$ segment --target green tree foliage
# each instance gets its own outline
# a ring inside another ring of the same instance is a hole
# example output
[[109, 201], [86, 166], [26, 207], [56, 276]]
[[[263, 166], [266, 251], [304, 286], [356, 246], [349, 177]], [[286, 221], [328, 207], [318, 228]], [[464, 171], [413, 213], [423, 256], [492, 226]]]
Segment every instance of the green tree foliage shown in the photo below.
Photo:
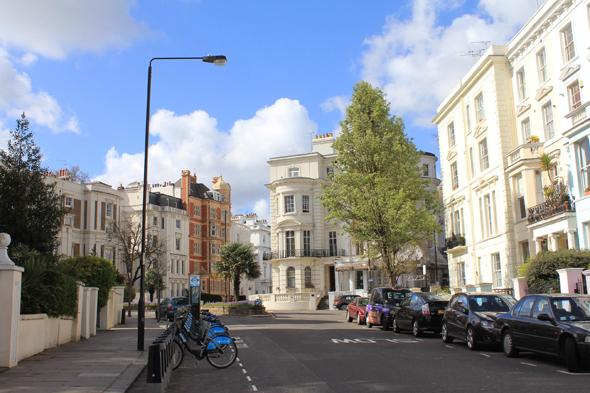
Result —
[[98, 293], [98, 308], [99, 310], [106, 306], [109, 298], [109, 293], [111, 289], [115, 284], [117, 279], [117, 271], [112, 262], [106, 259], [94, 256], [78, 256], [65, 259], [59, 264], [64, 271], [78, 280], [83, 282], [86, 286], [99, 288]]
[[124, 295], [124, 299], [129, 299], [133, 300], [135, 298], [136, 294], [136, 290], [134, 286], [125, 286]]
[[0, 232], [7, 232], [12, 237], [11, 250], [22, 244], [43, 254], [53, 254], [58, 244], [58, 234], [60, 230], [63, 214], [60, 202], [60, 197], [54, 192], [54, 184], [45, 184], [45, 177], [46, 169], [41, 167], [42, 156], [39, 149], [33, 141], [33, 134], [29, 129], [29, 122], [23, 112], [21, 119], [17, 120], [17, 128], [11, 132], [11, 138], [8, 143], [8, 150], [0, 150]]
[[159, 264], [155, 264], [146, 272], [145, 281], [145, 286], [147, 290], [150, 294], [150, 301], [153, 302], [154, 293], [166, 289], [165, 283], [165, 279], [167, 271], [165, 264], [161, 263]]
[[366, 82], [360, 82], [355, 85], [351, 103], [346, 111], [346, 118], [341, 123], [341, 134], [333, 146], [338, 152], [337, 160], [333, 163], [335, 171], [331, 184], [324, 186], [321, 198], [323, 206], [328, 208], [327, 220], [332, 220], [357, 241], [368, 243], [370, 255], [380, 255], [382, 267], [394, 286], [399, 275], [405, 272], [410, 261], [417, 259], [419, 247], [439, 226], [435, 215], [438, 205], [435, 192], [426, 190], [430, 180], [422, 178], [421, 153], [405, 133], [402, 119], [390, 115], [390, 105], [386, 100], [383, 92]]
[[77, 313], [78, 290], [75, 278], [65, 273], [56, 265], [51, 257], [30, 249], [22, 245], [14, 249], [13, 255], [15, 263], [24, 268], [21, 287], [21, 314], [30, 314], [45, 313], [52, 317], [57, 317], [62, 315], [75, 317]]
[[239, 288], [242, 277], [251, 280], [260, 277], [261, 273], [259, 264], [254, 259], [254, 255], [251, 250], [250, 246], [237, 242], [232, 242], [223, 246], [220, 250], [220, 254], [222, 261], [216, 264], [216, 274], [221, 278], [233, 280], [234, 288], [234, 296], [237, 301], [239, 298]]
[[527, 278], [529, 293], [533, 294], [555, 292], [560, 292], [560, 286], [559, 276], [557, 269], [572, 268], [590, 268], [590, 251], [586, 250], [561, 250], [559, 251], [547, 251], [541, 252], [534, 258], [528, 259], [526, 263], [519, 268], [519, 275]]

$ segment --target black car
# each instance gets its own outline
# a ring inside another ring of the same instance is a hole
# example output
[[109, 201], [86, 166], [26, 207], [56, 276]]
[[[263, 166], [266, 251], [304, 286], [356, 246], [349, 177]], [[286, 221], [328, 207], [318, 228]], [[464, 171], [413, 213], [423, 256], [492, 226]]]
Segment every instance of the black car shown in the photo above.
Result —
[[456, 293], [451, 299], [448, 306], [444, 312], [441, 332], [442, 338], [445, 343], [451, 343], [455, 338], [466, 341], [468, 349], [476, 350], [480, 343], [492, 343], [496, 342], [493, 332], [494, 321], [498, 313], [504, 313], [509, 311], [512, 306], [516, 303], [515, 299], [508, 295], [493, 293], [471, 292], [473, 293]]
[[161, 302], [159, 306], [156, 310], [156, 318], [158, 322], [162, 319], [166, 319], [170, 320], [174, 318], [174, 315], [179, 308], [181, 309], [189, 306], [189, 297], [171, 297], [165, 299]]
[[334, 300], [334, 308], [345, 311], [347, 310], [348, 303], [349, 304], [353, 302], [359, 297], [361, 296], [358, 295], [342, 295]]
[[561, 359], [565, 359], [568, 371], [572, 372], [579, 371], [581, 359], [590, 359], [590, 295], [562, 294], [542, 294], [525, 296], [507, 313], [498, 315], [494, 323], [494, 332], [501, 340], [503, 351], [507, 357], [517, 357], [520, 350], [532, 351], [556, 356]]
[[402, 330], [411, 330], [415, 337], [421, 336], [422, 332], [427, 331], [440, 332], [444, 312], [448, 302], [448, 296], [435, 293], [423, 292], [425, 293], [415, 293], [404, 299], [401, 303], [400, 308], [396, 311], [393, 321], [393, 328], [394, 332], [398, 332]]
[[369, 302], [366, 307], [366, 315], [365, 313], [367, 327], [370, 328], [375, 325], [381, 325], [384, 330], [388, 330], [392, 324], [393, 316], [400, 306], [402, 301], [411, 294], [411, 291], [407, 289], [397, 289], [389, 287], [378, 287], [372, 289], [369, 298]]

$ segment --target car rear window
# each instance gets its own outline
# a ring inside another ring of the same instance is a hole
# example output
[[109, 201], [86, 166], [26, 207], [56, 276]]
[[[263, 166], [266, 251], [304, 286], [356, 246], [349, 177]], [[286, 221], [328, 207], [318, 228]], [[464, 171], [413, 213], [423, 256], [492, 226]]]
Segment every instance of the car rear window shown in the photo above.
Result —
[[397, 304], [399, 303], [409, 295], [411, 294], [410, 292], [392, 291], [385, 291], [383, 292], [384, 298], [384, 300], [386, 304]]
[[508, 312], [514, 303], [510, 298], [492, 295], [483, 295], [479, 296], [470, 296], [470, 306], [472, 311], [493, 312]]
[[420, 296], [427, 301], [448, 301], [448, 298], [444, 298], [441, 296], [437, 294], [429, 293], [424, 293], [420, 294]]
[[366, 306], [368, 303], [369, 299], [367, 298], [362, 298], [364, 299], [359, 299], [359, 306]]
[[189, 303], [189, 299], [187, 298], [179, 298], [175, 299], [171, 299], [171, 304], [176, 305], [188, 305]]

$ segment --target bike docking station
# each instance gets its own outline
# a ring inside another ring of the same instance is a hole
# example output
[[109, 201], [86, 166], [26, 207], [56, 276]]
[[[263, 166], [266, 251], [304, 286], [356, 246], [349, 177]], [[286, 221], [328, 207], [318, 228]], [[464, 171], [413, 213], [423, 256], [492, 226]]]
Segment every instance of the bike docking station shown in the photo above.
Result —
[[172, 323], [148, 348], [147, 379], [147, 393], [164, 393], [166, 388], [170, 381], [172, 370], [172, 359], [173, 341], [176, 334], [176, 323]]

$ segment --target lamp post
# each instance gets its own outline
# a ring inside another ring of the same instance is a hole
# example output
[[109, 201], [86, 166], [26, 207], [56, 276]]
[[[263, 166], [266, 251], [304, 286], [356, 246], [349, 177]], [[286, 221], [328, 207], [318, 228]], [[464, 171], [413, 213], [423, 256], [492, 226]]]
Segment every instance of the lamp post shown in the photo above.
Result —
[[141, 250], [140, 257], [140, 297], [138, 307], [138, 335], [137, 350], [144, 351], [145, 309], [145, 267], [144, 263], [145, 243], [146, 213], [146, 209], [148, 193], [148, 161], [149, 139], [150, 106], [151, 90], [152, 62], [156, 60], [201, 60], [207, 63], [212, 63], [219, 66], [225, 65], [227, 60], [225, 56], [213, 56], [210, 55], [201, 57], [176, 57], [154, 58], [150, 60], [148, 71], [147, 100], [145, 141], [144, 168], [143, 191], [142, 218]]

